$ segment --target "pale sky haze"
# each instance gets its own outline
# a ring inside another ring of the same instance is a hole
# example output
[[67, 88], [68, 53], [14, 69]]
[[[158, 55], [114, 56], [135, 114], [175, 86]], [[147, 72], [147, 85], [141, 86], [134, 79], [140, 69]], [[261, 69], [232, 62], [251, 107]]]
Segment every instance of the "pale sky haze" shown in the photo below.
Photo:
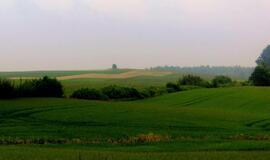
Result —
[[270, 0], [264, 0], [0, 0], [0, 71], [37, 70], [66, 70], [89, 69], [98, 69], [109, 68], [114, 62], [123, 68], [144, 68], [161, 65], [194, 66], [204, 65], [225, 66], [237, 65], [246, 66], [254, 66], [256, 59], [262, 51], [270, 42]]

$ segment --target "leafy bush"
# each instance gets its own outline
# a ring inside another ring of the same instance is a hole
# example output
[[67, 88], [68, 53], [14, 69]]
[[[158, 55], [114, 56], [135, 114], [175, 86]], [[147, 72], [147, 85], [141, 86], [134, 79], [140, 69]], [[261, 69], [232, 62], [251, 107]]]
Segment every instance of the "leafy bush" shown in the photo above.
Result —
[[112, 85], [107, 87], [106, 87], [102, 89], [102, 93], [108, 97], [110, 99], [139, 99], [143, 98], [139, 91], [138, 90], [134, 88], [122, 87], [114, 85]]
[[270, 86], [270, 70], [266, 65], [262, 64], [263, 65], [258, 65], [255, 69], [250, 78], [250, 81], [256, 86]]
[[64, 93], [62, 84], [57, 80], [56, 79], [52, 79], [46, 76], [40, 79], [25, 81], [17, 86], [15, 89], [16, 95], [19, 97], [56, 97], [58, 98], [63, 97]]
[[239, 82], [241, 86], [250, 86], [251, 85], [250, 81], [241, 81], [243, 82]]
[[216, 76], [212, 81], [212, 86], [215, 87], [221, 87], [228, 86], [232, 85], [233, 82], [231, 78], [226, 76]]
[[55, 79], [50, 79], [50, 78], [46, 76], [41, 79], [37, 80], [33, 80], [32, 82], [34, 86], [35, 94], [38, 97], [63, 97], [64, 93], [62, 84], [57, 80]]
[[165, 93], [167, 93], [166, 89], [161, 88], [157, 87], [155, 87], [151, 86], [151, 87], [146, 88], [142, 91], [141, 92], [141, 96], [142, 94], [143, 98], [146, 98], [153, 97], [161, 95]]
[[17, 91], [18, 97], [34, 97], [36, 96], [35, 92], [36, 94], [36, 89], [34, 84], [34, 80], [27, 80], [29, 81], [25, 81], [22, 83], [17, 87]]
[[74, 92], [71, 96], [71, 98], [83, 99], [92, 100], [104, 100], [108, 99], [108, 97], [100, 92], [99, 90], [93, 89], [83, 88], [85, 89], [81, 89]]
[[185, 75], [184, 77], [179, 80], [178, 85], [186, 85], [195, 86], [206, 87], [210, 87], [210, 86], [209, 82], [206, 81], [201, 78], [201, 77], [193, 75]]
[[0, 79], [0, 99], [5, 99], [14, 98], [16, 95], [16, 91], [13, 83], [9, 80]]
[[169, 93], [178, 92], [182, 90], [179, 85], [175, 83], [170, 82], [166, 84], [167, 92]]

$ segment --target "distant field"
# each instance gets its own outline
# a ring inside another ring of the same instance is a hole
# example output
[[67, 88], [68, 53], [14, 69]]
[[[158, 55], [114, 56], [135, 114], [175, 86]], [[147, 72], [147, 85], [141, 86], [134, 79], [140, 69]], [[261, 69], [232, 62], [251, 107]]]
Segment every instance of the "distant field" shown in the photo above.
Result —
[[[184, 156], [188, 159], [195, 159], [203, 155], [212, 158], [218, 157], [222, 159], [229, 159], [233, 156], [244, 159], [259, 156], [265, 156], [261, 159], [269, 158], [270, 144], [270, 136], [269, 132], [270, 126], [269, 116], [270, 108], [269, 102], [270, 96], [270, 88], [245, 87], [241, 88], [200, 89], [172, 94], [144, 100], [127, 102], [106, 102], [48, 98], [34, 99], [0, 100], [0, 113], [1, 117], [0, 130], [0, 143], [27, 143], [27, 145], [9, 146], [2, 145], [0, 148], [5, 154], [0, 154], [0, 159], [6, 159], [6, 157], [18, 157], [23, 154], [26, 160], [32, 151], [39, 153], [37, 157], [42, 157], [39, 159], [48, 159], [47, 153], [49, 152], [58, 159], [64, 159], [71, 153], [81, 154], [86, 159], [90, 159], [96, 156], [100, 159], [124, 159], [128, 157], [131, 159], [138, 159], [142, 157], [146, 159], [177, 159], [178, 156]], [[142, 135], [150, 135], [150, 142], [144, 141], [133, 141]], [[51, 145], [33, 146], [33, 144], [40, 143], [51, 143], [56, 145]], [[68, 156], [68, 159], [79, 159], [78, 157]], [[252, 151], [250, 152], [234, 152], [236, 151]], [[16, 148], [16, 153], [11, 151]]]
[[124, 73], [129, 71], [129, 69], [113, 70], [107, 69], [109, 70], [91, 70], [73, 71], [35, 71], [17, 72], [0, 72], [0, 77], [9, 78], [21, 78], [19, 77], [25, 78], [29, 78], [34, 77], [34, 78], [46, 76], [53, 77], [70, 76], [74, 75], [87, 74], [117, 74]]
[[62, 80], [79, 79], [89, 79], [93, 78], [100, 79], [125, 79], [142, 76], [157, 77], [159, 77], [174, 74], [171, 72], [160, 71], [156, 71], [138, 70], [132, 70], [127, 72], [116, 74], [92, 74], [94, 73], [87, 74], [73, 75], [67, 76], [63, 76], [57, 77], [57, 79]]
[[[47, 71], [25, 72], [0, 72], [0, 77], [4, 78], [8, 78], [13, 80], [17, 83], [19, 83], [21, 79], [24, 80], [39, 78], [46, 75], [52, 77], [54, 77], [60, 80], [64, 86], [65, 94], [68, 96], [78, 89], [87, 87], [90, 88], [96, 88], [98, 89], [110, 85], [115, 85], [136, 87], [136, 88], [140, 89], [152, 86], [159, 87], [165, 87], [167, 82], [176, 82], [183, 74], [173, 72], [169, 71], [154, 71], [146, 70], [124, 69], [119, 70], [111, 70], [89, 71]], [[208, 80], [212, 80], [210, 79], [214, 76], [204, 75], [199, 75]]]
[[152, 86], [164, 87], [167, 82], [174, 82], [178, 80], [181, 76], [181, 74], [177, 73], [162, 71], [135, 70], [127, 69], [122, 69], [120, 70], [111, 70], [89, 71], [48, 71], [40, 72], [42, 71], [32, 72], [12, 72], [0, 73], [0, 77], [4, 78], [8, 78], [14, 80], [17, 84], [21, 80], [35, 79], [47, 75], [51, 77], [55, 77], [61, 81], [64, 87], [65, 93], [68, 96], [78, 89], [87, 87], [92, 88], [101, 88], [110, 85], [131, 86], [140, 89]]

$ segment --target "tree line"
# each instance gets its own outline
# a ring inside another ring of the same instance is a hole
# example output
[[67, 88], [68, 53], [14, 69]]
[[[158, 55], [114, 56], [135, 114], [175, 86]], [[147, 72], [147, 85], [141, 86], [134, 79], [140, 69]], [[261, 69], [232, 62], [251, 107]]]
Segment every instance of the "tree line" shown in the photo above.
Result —
[[157, 66], [159, 67], [154, 67], [150, 68], [150, 70], [165, 71], [172, 71], [181, 73], [186, 74], [204, 75], [208, 75], [212, 76], [221, 75], [232, 77], [233, 79], [244, 80], [248, 80], [248, 79], [253, 71], [254, 71], [254, 67], [248, 67], [234, 66], [230, 67], [222, 66], [205, 66], [189, 67], [171, 66]]

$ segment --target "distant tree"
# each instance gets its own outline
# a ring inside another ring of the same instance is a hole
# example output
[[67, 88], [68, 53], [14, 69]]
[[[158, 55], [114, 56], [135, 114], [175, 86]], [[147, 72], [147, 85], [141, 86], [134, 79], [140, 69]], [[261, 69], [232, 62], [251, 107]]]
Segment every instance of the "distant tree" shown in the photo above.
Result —
[[269, 67], [268, 67], [264, 64], [260, 64], [262, 65], [258, 65], [255, 69], [250, 78], [250, 81], [256, 86], [270, 86], [270, 71]]
[[270, 67], [270, 45], [268, 45], [263, 51], [259, 58], [256, 60], [256, 63], [259, 65], [265, 64], [266, 65], [269, 67]]
[[116, 64], [113, 64], [112, 66], [112, 70], [117, 70], [118, 68]]
[[232, 84], [232, 79], [230, 77], [224, 76], [216, 76], [212, 81], [213, 88], [214, 87], [220, 87], [227, 86]]

